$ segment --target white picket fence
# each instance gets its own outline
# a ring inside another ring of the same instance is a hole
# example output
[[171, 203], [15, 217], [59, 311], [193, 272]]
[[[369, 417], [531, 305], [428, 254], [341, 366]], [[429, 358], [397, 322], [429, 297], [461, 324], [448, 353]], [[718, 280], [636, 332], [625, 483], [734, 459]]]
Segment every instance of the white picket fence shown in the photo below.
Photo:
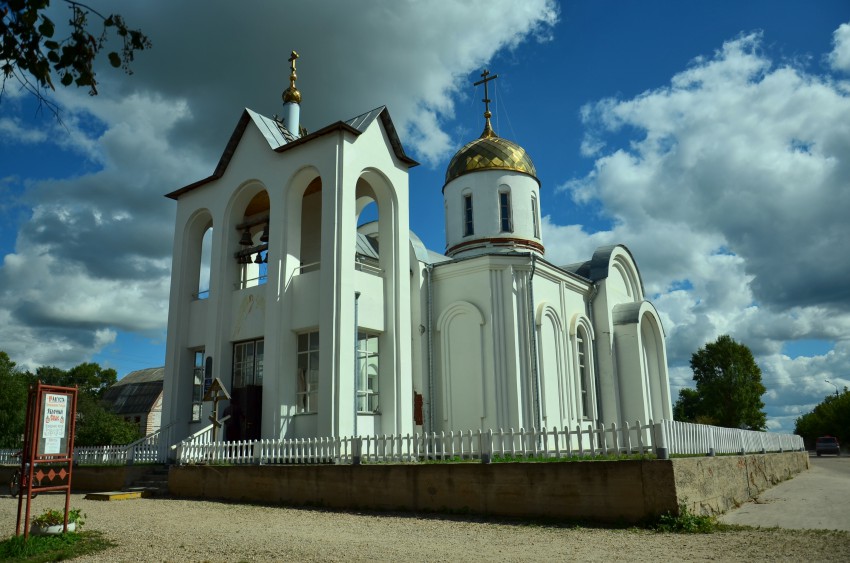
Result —
[[[74, 463], [87, 465], [119, 465], [137, 463], [165, 463], [167, 459], [168, 445], [171, 440], [171, 425], [168, 425], [151, 434], [126, 445], [117, 445], [74, 448]], [[17, 455], [20, 450], [8, 449], [0, 451], [0, 464], [20, 464], [20, 459]]]
[[525, 459], [529, 458], [620, 457], [637, 454], [654, 454], [661, 458], [679, 454], [697, 454], [704, 455], [804, 451], [801, 436], [749, 431], [670, 421], [654, 422], [650, 420], [648, 424], [590, 425], [568, 428], [471, 431], [355, 437], [276, 439], [227, 442], [211, 441], [208, 427], [176, 446], [178, 463], [273, 464], [358, 463], [407, 462], [448, 459], [488, 461], [497, 458]]
[[[177, 463], [283, 464], [415, 462], [450, 459], [487, 461], [496, 458], [526, 459], [530, 458], [617, 457], [638, 454], [653, 454], [663, 459], [671, 455], [706, 455], [804, 451], [803, 439], [798, 435], [750, 431], [664, 420], [656, 424], [651, 420], [646, 424], [639, 423], [603, 426], [590, 424], [568, 428], [471, 431], [353, 437], [284, 439], [267, 439], [229, 442], [213, 440], [210, 425], [169, 448], [170, 426], [126, 446], [108, 446], [76, 449], [74, 459], [79, 464], [120, 464], [148, 462], [165, 463], [171, 452]], [[20, 462], [15, 450], [0, 450], [0, 464], [15, 464]]]
[[171, 440], [171, 424], [170, 424], [153, 433], [127, 445], [103, 446], [75, 448], [74, 453], [74, 462], [80, 464], [117, 465], [139, 463], [165, 463], [167, 459], [168, 445]]
[[794, 451], [804, 451], [805, 447], [801, 436], [792, 434], [783, 434], [726, 428], [707, 425], [665, 420], [657, 424], [662, 428], [670, 454], [693, 455], [734, 454]]

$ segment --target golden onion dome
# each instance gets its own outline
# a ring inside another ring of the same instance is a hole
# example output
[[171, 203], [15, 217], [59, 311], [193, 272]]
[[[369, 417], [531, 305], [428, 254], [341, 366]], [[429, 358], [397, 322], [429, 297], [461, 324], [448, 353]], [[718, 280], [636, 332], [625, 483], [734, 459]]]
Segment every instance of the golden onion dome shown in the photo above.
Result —
[[524, 149], [511, 141], [496, 136], [491, 127], [488, 119], [482, 136], [465, 145], [454, 155], [447, 168], [445, 180], [446, 184], [458, 177], [467, 173], [483, 170], [499, 169], [519, 172], [527, 174], [537, 179], [535, 167], [531, 159]]

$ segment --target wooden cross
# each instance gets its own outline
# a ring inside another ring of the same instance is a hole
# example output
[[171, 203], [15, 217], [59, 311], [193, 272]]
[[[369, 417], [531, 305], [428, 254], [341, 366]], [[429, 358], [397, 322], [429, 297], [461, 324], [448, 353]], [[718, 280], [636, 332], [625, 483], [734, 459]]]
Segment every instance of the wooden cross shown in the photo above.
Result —
[[491, 101], [488, 95], [488, 87], [487, 83], [498, 78], [498, 75], [494, 75], [490, 76], [490, 70], [484, 69], [481, 75], [483, 80], [474, 83], [474, 87], [483, 84], [484, 86], [484, 99], [481, 100], [485, 103], [485, 116], [488, 117], [490, 113], [489, 108], [489, 104]]
[[212, 441], [216, 443], [217, 437], [217, 429], [223, 426], [218, 416], [218, 402], [221, 400], [229, 400], [232, 398], [222, 383], [219, 378], [215, 378], [202, 400], [205, 401], [213, 401], [213, 407], [212, 413], [209, 418], [213, 425], [212, 432]]

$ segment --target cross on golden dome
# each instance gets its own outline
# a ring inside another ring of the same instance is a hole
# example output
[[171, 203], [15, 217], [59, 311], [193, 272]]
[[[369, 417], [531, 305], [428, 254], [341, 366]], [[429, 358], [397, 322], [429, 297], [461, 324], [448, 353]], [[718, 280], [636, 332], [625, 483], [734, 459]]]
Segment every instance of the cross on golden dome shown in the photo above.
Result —
[[481, 136], [482, 138], [487, 137], [495, 137], [496, 135], [491, 126], [490, 119], [492, 115], [489, 109], [489, 105], [491, 101], [488, 94], [488, 82], [496, 79], [499, 75], [494, 75], [490, 76], [490, 72], [488, 69], [484, 69], [481, 75], [483, 79], [474, 83], [474, 86], [484, 84], [484, 97], [482, 100], [485, 104], [485, 109], [484, 116], [486, 121], [485, 124], [485, 128]]
[[283, 93], [283, 99], [284, 103], [295, 103], [300, 104], [301, 100], [301, 94], [295, 86], [297, 78], [295, 61], [299, 58], [299, 54], [293, 50], [288, 60], [290, 64], [290, 74], [289, 78], [290, 82], [290, 86]]

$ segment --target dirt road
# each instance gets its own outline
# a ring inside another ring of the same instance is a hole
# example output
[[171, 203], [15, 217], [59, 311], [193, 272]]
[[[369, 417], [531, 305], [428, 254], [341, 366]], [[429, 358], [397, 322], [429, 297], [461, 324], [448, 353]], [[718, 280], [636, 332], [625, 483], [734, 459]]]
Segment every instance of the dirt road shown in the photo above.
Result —
[[[753, 530], [705, 535], [674, 535], [634, 529], [615, 530], [415, 515], [336, 512], [170, 499], [143, 499], [111, 502], [84, 500], [82, 495], [73, 495], [72, 506], [81, 508], [88, 515], [85, 529], [100, 530], [119, 546], [80, 561], [418, 561], [574, 561], [777, 561], [825, 561], [850, 560], [850, 534], [843, 532], [823, 532], [775, 530]], [[17, 503], [12, 497], [0, 497], [0, 529], [5, 537], [14, 533]], [[62, 508], [63, 496], [43, 494], [33, 501], [36, 514], [48, 507]]]

